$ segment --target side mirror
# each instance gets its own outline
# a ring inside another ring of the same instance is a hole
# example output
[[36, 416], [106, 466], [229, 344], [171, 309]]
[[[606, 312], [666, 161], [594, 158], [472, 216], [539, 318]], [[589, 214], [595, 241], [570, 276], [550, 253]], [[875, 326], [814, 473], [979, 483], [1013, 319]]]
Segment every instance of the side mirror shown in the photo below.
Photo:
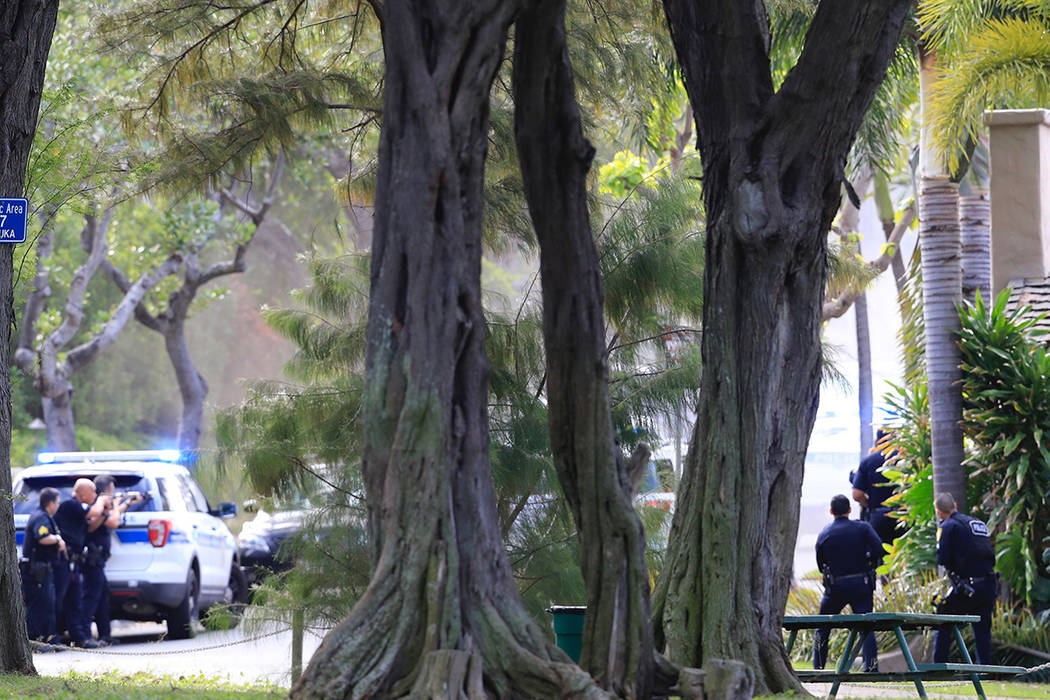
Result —
[[243, 510], [247, 513], [255, 513], [258, 509], [258, 503], [256, 499], [248, 499], [243, 502], [242, 506]]
[[237, 507], [234, 503], [226, 502], [218, 503], [218, 517], [225, 519], [229, 519], [235, 517], [237, 514]]

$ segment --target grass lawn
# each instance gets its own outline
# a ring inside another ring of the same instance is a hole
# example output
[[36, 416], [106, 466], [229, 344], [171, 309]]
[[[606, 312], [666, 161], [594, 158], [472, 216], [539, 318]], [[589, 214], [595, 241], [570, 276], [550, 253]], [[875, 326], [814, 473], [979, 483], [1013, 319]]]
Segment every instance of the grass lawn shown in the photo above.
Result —
[[[1050, 684], [1027, 683], [981, 680], [982, 686], [987, 697], [1047, 700], [1050, 696]], [[969, 682], [927, 682], [923, 684], [929, 697], [933, 698], [949, 696], [977, 698], [976, 691]], [[859, 687], [874, 687], [893, 691], [892, 696], [901, 698], [912, 697], [918, 698], [914, 685], [910, 683], [873, 683]], [[840, 687], [839, 696], [844, 700], [860, 700], [864, 696], [857, 692], [858, 684], [844, 684]], [[799, 700], [800, 696], [792, 693], [769, 696], [760, 696], [755, 700]], [[872, 700], [887, 700], [886, 695], [876, 696], [872, 693]], [[853, 693], [845, 694], [847, 688], [852, 688]], [[830, 684], [820, 684], [821, 687], [830, 688]], [[824, 696], [817, 690], [817, 697]]]
[[231, 700], [269, 700], [286, 697], [288, 690], [275, 686], [234, 686], [208, 679], [202, 676], [158, 677], [145, 674], [96, 676], [77, 673], [54, 677], [0, 674], [0, 698], [14, 697], [47, 700], [82, 700], [87, 697], [96, 700], [146, 700], [178, 698], [182, 700], [202, 699]]

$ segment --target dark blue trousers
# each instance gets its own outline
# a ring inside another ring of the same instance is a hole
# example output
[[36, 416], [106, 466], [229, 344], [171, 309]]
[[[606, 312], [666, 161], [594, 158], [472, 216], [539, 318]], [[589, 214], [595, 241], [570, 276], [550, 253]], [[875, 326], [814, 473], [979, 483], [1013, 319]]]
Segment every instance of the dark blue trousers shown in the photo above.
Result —
[[[991, 643], [991, 621], [998, 589], [998, 578], [993, 574], [973, 584], [974, 594], [971, 598], [961, 592], [953, 591], [938, 609], [938, 614], [977, 615], [981, 617], [980, 621], [971, 625], [974, 633], [976, 652], [976, 662], [980, 664], [992, 664]], [[948, 663], [950, 649], [954, 636], [950, 626], [945, 626], [937, 629], [935, 634], [933, 658], [935, 663]]]
[[26, 610], [27, 634], [30, 639], [48, 642], [56, 642], [55, 595], [53, 572], [49, 568], [43, 581], [36, 579], [27, 572], [22, 575], [22, 589]]
[[85, 613], [83, 605], [83, 576], [81, 564], [76, 562], [70, 570], [68, 561], [61, 559], [55, 567], [55, 591], [57, 611], [56, 617], [59, 623], [58, 631], [68, 630], [70, 639], [75, 642], [82, 642], [91, 638], [90, 629], [90, 616], [85, 621]]
[[109, 589], [104, 570], [104, 563], [97, 565], [90, 565], [85, 563], [82, 568], [83, 578], [83, 592], [82, 605], [89, 633], [91, 620], [93, 619], [98, 629], [99, 639], [110, 639], [109, 598]]
[[[873, 590], [866, 580], [858, 578], [826, 586], [820, 605], [820, 614], [839, 614], [848, 604], [854, 614], [873, 612]], [[816, 630], [813, 658], [814, 669], [823, 669], [827, 661], [829, 628], [820, 628]], [[877, 647], [874, 633], [869, 632], [864, 637], [862, 649], [862, 657], [865, 671], [877, 669]]]

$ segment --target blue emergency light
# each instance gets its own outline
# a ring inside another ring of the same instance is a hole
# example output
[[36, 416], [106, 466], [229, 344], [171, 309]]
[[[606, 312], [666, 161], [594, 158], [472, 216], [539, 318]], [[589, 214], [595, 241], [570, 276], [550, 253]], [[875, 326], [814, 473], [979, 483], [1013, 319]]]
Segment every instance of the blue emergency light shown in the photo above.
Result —
[[180, 461], [181, 453], [176, 449], [165, 449], [161, 450], [134, 450], [112, 451], [72, 452], [42, 452], [37, 455], [37, 464], [45, 464], [75, 462], [141, 461], [158, 461], [175, 463]]

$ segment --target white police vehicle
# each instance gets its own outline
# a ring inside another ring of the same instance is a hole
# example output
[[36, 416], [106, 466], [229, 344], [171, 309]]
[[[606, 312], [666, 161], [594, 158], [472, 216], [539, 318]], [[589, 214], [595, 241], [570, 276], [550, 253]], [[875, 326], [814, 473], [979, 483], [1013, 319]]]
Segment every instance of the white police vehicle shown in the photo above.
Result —
[[236, 516], [236, 505], [222, 502], [214, 511], [189, 471], [178, 462], [180, 456], [177, 450], [40, 453], [37, 466], [27, 467], [17, 476], [13, 487], [16, 536], [20, 555], [24, 529], [30, 514], [37, 508], [40, 491], [47, 486], [59, 489], [63, 501], [71, 497], [75, 480], [109, 473], [115, 480], [115, 492], [141, 492], [145, 499], [128, 509], [119, 528], [112, 532], [111, 555], [105, 568], [110, 588], [110, 610], [112, 619], [167, 622], [169, 639], [192, 637], [194, 625], [202, 611], [217, 603], [239, 605], [247, 599], [247, 585], [238, 560], [237, 542], [222, 519]]

